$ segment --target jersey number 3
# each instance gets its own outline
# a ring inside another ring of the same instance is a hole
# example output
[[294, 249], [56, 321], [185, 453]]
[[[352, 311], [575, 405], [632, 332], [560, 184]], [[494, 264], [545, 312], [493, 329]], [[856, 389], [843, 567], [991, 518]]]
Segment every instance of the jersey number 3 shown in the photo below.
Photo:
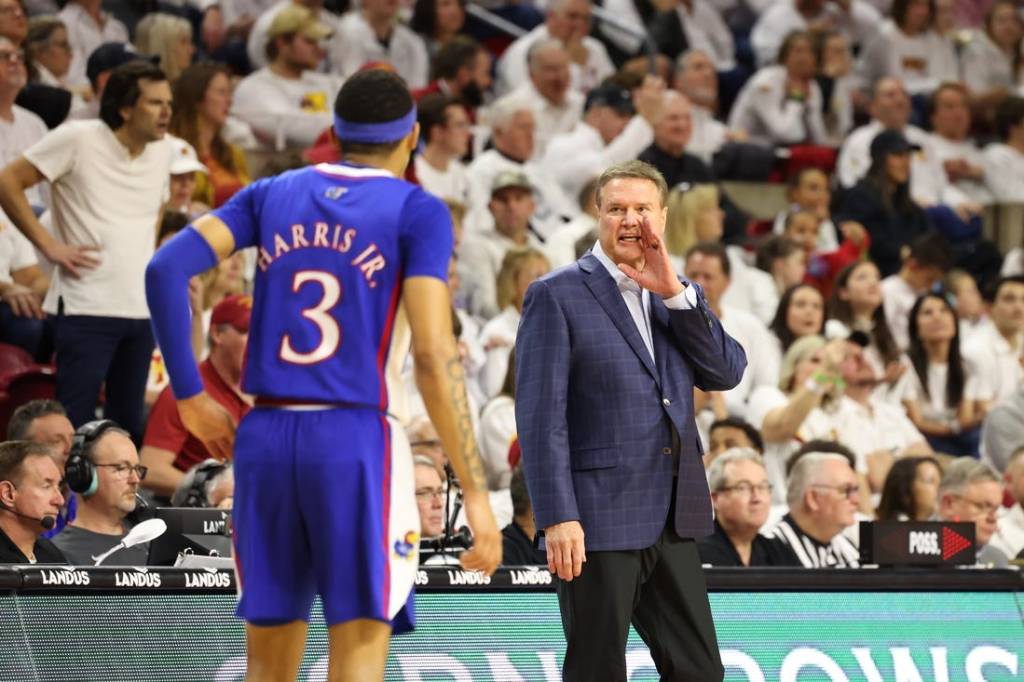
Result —
[[320, 362], [334, 355], [340, 345], [341, 337], [341, 329], [330, 311], [340, 300], [342, 292], [339, 280], [333, 274], [316, 270], [306, 270], [295, 273], [292, 285], [292, 293], [296, 293], [308, 282], [316, 282], [322, 287], [323, 295], [316, 305], [302, 310], [301, 315], [317, 326], [320, 334], [320, 343], [310, 352], [298, 352], [293, 348], [289, 334], [285, 334], [280, 345], [280, 358], [293, 364], [308, 365]]

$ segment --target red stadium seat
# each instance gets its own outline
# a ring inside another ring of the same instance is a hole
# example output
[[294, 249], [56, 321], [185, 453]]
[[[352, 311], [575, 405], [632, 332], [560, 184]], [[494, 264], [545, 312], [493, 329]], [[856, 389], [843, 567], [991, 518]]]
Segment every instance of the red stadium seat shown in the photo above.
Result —
[[22, 371], [33, 368], [37, 366], [28, 352], [19, 347], [6, 344], [0, 344], [0, 388], [5, 387], [9, 381], [9, 377]]
[[33, 365], [20, 371], [7, 374], [3, 379], [4, 383], [0, 398], [0, 427], [2, 427], [2, 434], [6, 434], [7, 424], [15, 410], [20, 406], [32, 400], [39, 399], [54, 399], [56, 392], [56, 377], [51, 368]]

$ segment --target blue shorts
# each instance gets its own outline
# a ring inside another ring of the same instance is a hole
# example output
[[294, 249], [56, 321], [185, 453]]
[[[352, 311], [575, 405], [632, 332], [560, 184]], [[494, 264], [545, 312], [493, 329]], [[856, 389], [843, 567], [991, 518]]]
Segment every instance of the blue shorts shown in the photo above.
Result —
[[320, 594], [328, 626], [356, 619], [388, 620], [396, 633], [413, 628], [412, 591], [418, 566], [419, 522], [415, 501], [411, 454], [403, 430], [394, 421], [374, 410], [271, 408], [256, 407], [242, 419], [235, 442], [233, 531], [240, 598], [236, 615], [255, 625], [268, 625], [308, 619], [315, 594]]

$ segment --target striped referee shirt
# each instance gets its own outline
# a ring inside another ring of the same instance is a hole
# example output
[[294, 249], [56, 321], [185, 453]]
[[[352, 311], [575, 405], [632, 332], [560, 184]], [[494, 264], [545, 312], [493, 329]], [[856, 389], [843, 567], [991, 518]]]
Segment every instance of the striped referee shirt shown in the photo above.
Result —
[[789, 513], [774, 528], [772, 535], [790, 547], [804, 568], [859, 567], [859, 550], [855, 544], [841, 532], [828, 543], [822, 543], [804, 532], [797, 524]]

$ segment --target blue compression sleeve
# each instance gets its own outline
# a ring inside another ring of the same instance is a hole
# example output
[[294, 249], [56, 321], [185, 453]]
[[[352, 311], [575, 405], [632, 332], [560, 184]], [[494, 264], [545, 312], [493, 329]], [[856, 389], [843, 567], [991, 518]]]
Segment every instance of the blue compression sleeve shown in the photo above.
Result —
[[204, 389], [191, 345], [191, 316], [188, 295], [188, 283], [190, 278], [215, 266], [218, 260], [210, 244], [195, 230], [189, 227], [179, 233], [157, 251], [147, 267], [145, 277], [146, 295], [155, 337], [164, 359], [174, 395], [179, 400], [194, 396]]

